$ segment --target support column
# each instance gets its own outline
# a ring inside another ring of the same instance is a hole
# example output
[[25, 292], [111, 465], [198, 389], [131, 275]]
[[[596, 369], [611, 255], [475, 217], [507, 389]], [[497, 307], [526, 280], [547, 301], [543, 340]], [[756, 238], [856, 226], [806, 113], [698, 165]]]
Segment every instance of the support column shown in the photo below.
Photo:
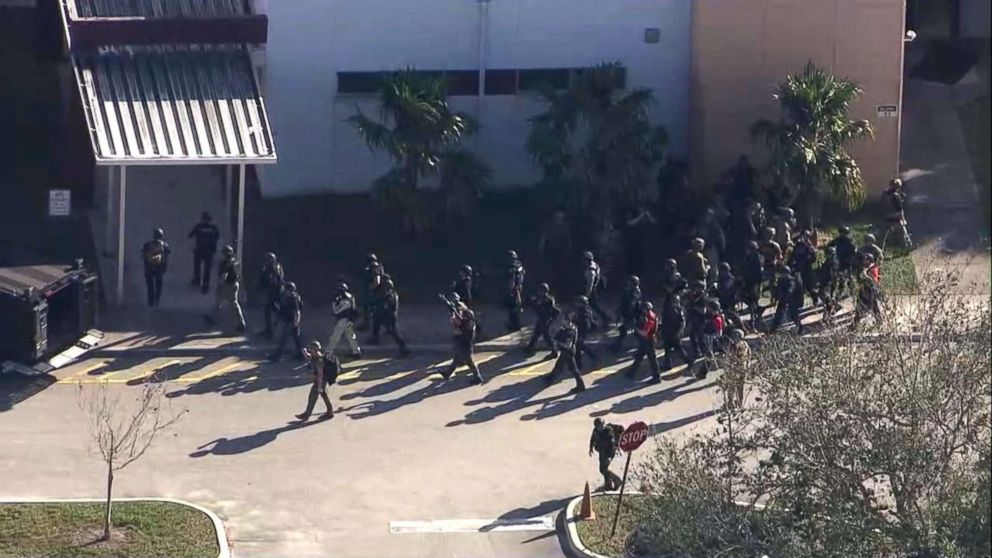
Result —
[[109, 258], [112, 254], [112, 248], [114, 244], [114, 237], [115, 229], [113, 219], [115, 213], [114, 208], [114, 199], [115, 179], [114, 175], [115, 167], [110, 166], [106, 167], [107, 175], [107, 196], [105, 208], [105, 214], [104, 241], [100, 252]]
[[118, 305], [123, 305], [124, 301], [124, 286], [125, 274], [124, 270], [125, 258], [125, 236], [126, 214], [126, 166], [120, 166], [120, 175], [118, 207], [118, 225], [117, 268], [116, 300]]
[[244, 216], [245, 200], [246, 178], [246, 164], [239, 164], [238, 182], [239, 180], [238, 195], [237, 226], [237, 238], [236, 243], [237, 257], [239, 262], [243, 262], [244, 230]]
[[233, 209], [234, 202], [233, 195], [234, 181], [232, 165], [224, 165], [224, 185], [223, 196], [225, 209], [224, 224], [221, 235], [235, 236], [229, 233], [234, 226]]

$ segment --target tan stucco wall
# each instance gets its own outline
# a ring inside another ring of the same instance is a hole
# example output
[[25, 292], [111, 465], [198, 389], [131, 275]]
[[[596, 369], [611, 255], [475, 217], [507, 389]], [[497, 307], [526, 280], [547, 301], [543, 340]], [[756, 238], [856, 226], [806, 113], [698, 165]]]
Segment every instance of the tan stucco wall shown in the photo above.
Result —
[[778, 112], [772, 96], [776, 83], [789, 73], [801, 70], [807, 60], [860, 84], [866, 91], [851, 113], [854, 118], [867, 118], [875, 129], [877, 139], [857, 145], [853, 151], [862, 168], [870, 192], [880, 191], [898, 170], [900, 118], [878, 118], [876, 105], [901, 104], [905, 0], [693, 0], [693, 50], [691, 93], [691, 163], [693, 184], [710, 185], [745, 152], [756, 162], [761, 160], [762, 147], [750, 141], [749, 126], [760, 117], [776, 118]]

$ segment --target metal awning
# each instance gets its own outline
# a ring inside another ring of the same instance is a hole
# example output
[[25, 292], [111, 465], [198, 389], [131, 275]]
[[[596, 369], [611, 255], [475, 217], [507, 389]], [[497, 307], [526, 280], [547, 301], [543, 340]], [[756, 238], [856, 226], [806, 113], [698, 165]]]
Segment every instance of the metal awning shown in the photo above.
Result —
[[135, 2], [134, 0], [70, 0], [68, 6], [80, 17], [145, 17], [149, 18], [168, 17], [218, 17], [240, 15], [248, 15], [250, 11], [243, 0], [147, 0]]
[[116, 165], [267, 164], [277, 160], [267, 115], [246, 47], [242, 45], [104, 46], [96, 51], [72, 53], [72, 59], [97, 165]]

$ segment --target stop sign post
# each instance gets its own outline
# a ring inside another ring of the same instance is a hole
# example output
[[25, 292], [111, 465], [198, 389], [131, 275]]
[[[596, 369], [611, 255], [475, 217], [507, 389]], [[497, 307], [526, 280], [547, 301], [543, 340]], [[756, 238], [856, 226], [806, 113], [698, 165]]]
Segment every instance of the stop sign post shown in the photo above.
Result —
[[621, 450], [627, 453], [627, 456], [614, 519], [612, 526], [610, 537], [614, 537], [617, 526], [630, 464], [632, 453], [636, 450], [647, 440], [649, 433], [649, 427], [643, 422], [638, 421], [625, 428], [620, 437], [618, 444]]

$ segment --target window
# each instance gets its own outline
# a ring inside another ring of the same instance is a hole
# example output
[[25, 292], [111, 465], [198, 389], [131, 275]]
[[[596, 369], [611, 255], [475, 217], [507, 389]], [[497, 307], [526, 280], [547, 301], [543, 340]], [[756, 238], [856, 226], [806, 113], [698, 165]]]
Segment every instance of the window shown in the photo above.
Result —
[[531, 91], [538, 90], [543, 87], [549, 86], [556, 90], [563, 90], [568, 88], [570, 71], [567, 67], [562, 69], [528, 69], [519, 71], [518, 84], [519, 91]]
[[499, 69], [495, 70], [486, 70], [485, 95], [515, 95], [517, 92], [517, 71], [508, 69]]
[[458, 70], [444, 72], [444, 77], [447, 93], [453, 96], [474, 96], [479, 94], [479, 72], [476, 70]]
[[367, 94], [377, 92], [385, 73], [379, 72], [337, 72], [337, 92], [340, 94]]

